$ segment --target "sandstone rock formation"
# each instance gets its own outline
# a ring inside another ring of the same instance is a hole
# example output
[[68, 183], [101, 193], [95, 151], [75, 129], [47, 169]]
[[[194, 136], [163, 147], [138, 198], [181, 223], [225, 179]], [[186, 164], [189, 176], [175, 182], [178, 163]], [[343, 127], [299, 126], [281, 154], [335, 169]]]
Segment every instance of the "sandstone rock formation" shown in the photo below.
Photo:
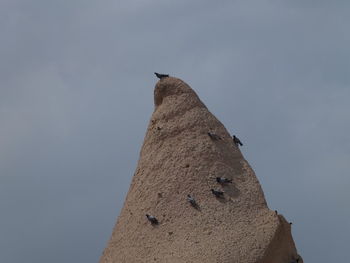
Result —
[[[103, 253], [99, 263], [127, 263], [150, 262], [183, 263], [193, 262], [248, 263], [286, 263], [297, 262], [298, 255], [291, 234], [291, 226], [284, 218], [268, 208], [260, 185], [253, 171], [223, 125], [211, 114], [192, 89], [180, 79], [169, 77], [160, 80], [156, 85], [154, 93], [155, 110], [151, 118], [141, 152], [139, 162], [123, 207], [107, 247]], [[188, 193], [198, 201], [199, 208], [195, 209], [186, 200]], [[148, 212], [159, 220], [159, 225], [151, 225], [145, 216]], [[221, 185], [214, 180], [218, 176], [232, 179], [232, 183]], [[212, 188], [224, 191], [224, 199], [217, 198], [210, 192]], [[218, 135], [222, 138], [214, 141], [208, 135], [208, 131]], [[303, 262], [300, 257], [298, 263]]]

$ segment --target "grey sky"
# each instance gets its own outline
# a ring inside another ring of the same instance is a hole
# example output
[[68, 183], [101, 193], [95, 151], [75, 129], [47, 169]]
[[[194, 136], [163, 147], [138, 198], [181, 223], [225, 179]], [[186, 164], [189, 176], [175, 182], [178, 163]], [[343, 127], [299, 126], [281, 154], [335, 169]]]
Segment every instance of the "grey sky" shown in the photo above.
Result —
[[350, 227], [349, 189], [350, 153], [349, 135], [350, 125], [350, 33], [349, 1], [219, 1], [91, 1], [1, 0], [0, 5], [0, 201], [1, 220], [0, 229], [0, 261], [9, 263], [68, 262], [97, 262], [108, 240], [133, 175], [148, 121], [153, 111], [153, 88], [156, 82], [153, 71], [164, 72], [183, 79], [192, 86], [208, 107], [232, 133], [237, 134], [245, 144], [242, 151], [253, 167], [261, 183], [271, 209], [276, 209], [293, 222], [293, 234], [298, 250], [307, 262], [347, 262]]

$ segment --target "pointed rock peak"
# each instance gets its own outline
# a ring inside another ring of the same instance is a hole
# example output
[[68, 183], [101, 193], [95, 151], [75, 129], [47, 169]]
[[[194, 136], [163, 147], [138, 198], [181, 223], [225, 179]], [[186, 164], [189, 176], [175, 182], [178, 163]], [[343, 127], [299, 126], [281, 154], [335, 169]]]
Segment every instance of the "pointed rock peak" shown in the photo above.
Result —
[[[282, 216], [268, 208], [263, 192], [254, 172], [242, 155], [237, 144], [220, 121], [207, 109], [193, 90], [182, 80], [166, 76], [157, 82], [154, 92], [155, 110], [152, 115], [142, 147], [137, 167], [130, 188], [107, 247], [103, 253], [100, 263], [128, 262], [126, 263], [156, 262], [183, 263], [189, 262], [200, 263], [224, 262], [259, 263], [288, 263], [299, 258], [291, 234], [291, 226]], [[301, 259], [297, 262], [302, 263]]]
[[162, 104], [165, 99], [169, 96], [179, 97], [185, 95], [189, 96], [194, 97], [199, 100], [197, 95], [196, 94], [190, 87], [190, 86], [183, 81], [177, 78], [172, 77], [168, 77], [158, 81], [155, 87], [154, 92], [154, 102], [156, 107]]

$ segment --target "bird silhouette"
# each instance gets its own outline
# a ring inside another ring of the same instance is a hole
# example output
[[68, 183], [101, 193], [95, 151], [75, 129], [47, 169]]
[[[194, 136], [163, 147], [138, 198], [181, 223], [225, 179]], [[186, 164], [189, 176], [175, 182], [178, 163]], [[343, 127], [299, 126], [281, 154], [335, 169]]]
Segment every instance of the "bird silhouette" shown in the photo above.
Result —
[[243, 146], [243, 144], [240, 140], [239, 138], [234, 135], [233, 136], [233, 142], [237, 145]]
[[212, 133], [209, 132], [207, 133], [209, 137], [213, 140], [221, 140], [221, 137], [219, 135]]
[[196, 201], [192, 196], [188, 194], [187, 196], [187, 200], [192, 206], [196, 208], [197, 206], [198, 208], [198, 205]]
[[221, 198], [223, 197], [224, 192], [223, 191], [211, 189], [211, 191], [216, 197]]
[[150, 221], [152, 225], [158, 225], [159, 223], [157, 219], [153, 216], [148, 214], [146, 214], [147, 219]]
[[232, 180], [226, 178], [220, 177], [216, 177], [216, 181], [219, 183], [223, 184], [228, 183], [232, 183]]
[[155, 72], [153, 73], [160, 79], [165, 78], [170, 76], [167, 74], [162, 74]]

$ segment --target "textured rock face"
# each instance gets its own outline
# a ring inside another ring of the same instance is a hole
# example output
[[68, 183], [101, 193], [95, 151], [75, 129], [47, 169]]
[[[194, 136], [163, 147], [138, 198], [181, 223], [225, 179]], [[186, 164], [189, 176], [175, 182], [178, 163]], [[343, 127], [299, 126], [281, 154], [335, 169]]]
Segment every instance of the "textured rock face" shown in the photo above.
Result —
[[[298, 256], [291, 234], [290, 225], [283, 217], [268, 209], [261, 187], [253, 171], [223, 125], [211, 114], [192, 89], [181, 80], [171, 77], [160, 80], [155, 86], [155, 110], [151, 118], [140, 156], [139, 162], [123, 207], [107, 247], [103, 253], [100, 263], [166, 262], [173, 263], [189, 262], [252, 263], [256, 262], [267, 263], [292, 263]], [[199, 204], [199, 209], [194, 208], [185, 200], [188, 194], [192, 195]], [[232, 184], [220, 185], [214, 180], [218, 176], [232, 179]], [[155, 216], [159, 221], [159, 225], [152, 226], [144, 215], [148, 213]], [[217, 198], [210, 192], [211, 188], [225, 191], [223, 199]], [[213, 140], [208, 135], [208, 131], [220, 136], [221, 140]]]

